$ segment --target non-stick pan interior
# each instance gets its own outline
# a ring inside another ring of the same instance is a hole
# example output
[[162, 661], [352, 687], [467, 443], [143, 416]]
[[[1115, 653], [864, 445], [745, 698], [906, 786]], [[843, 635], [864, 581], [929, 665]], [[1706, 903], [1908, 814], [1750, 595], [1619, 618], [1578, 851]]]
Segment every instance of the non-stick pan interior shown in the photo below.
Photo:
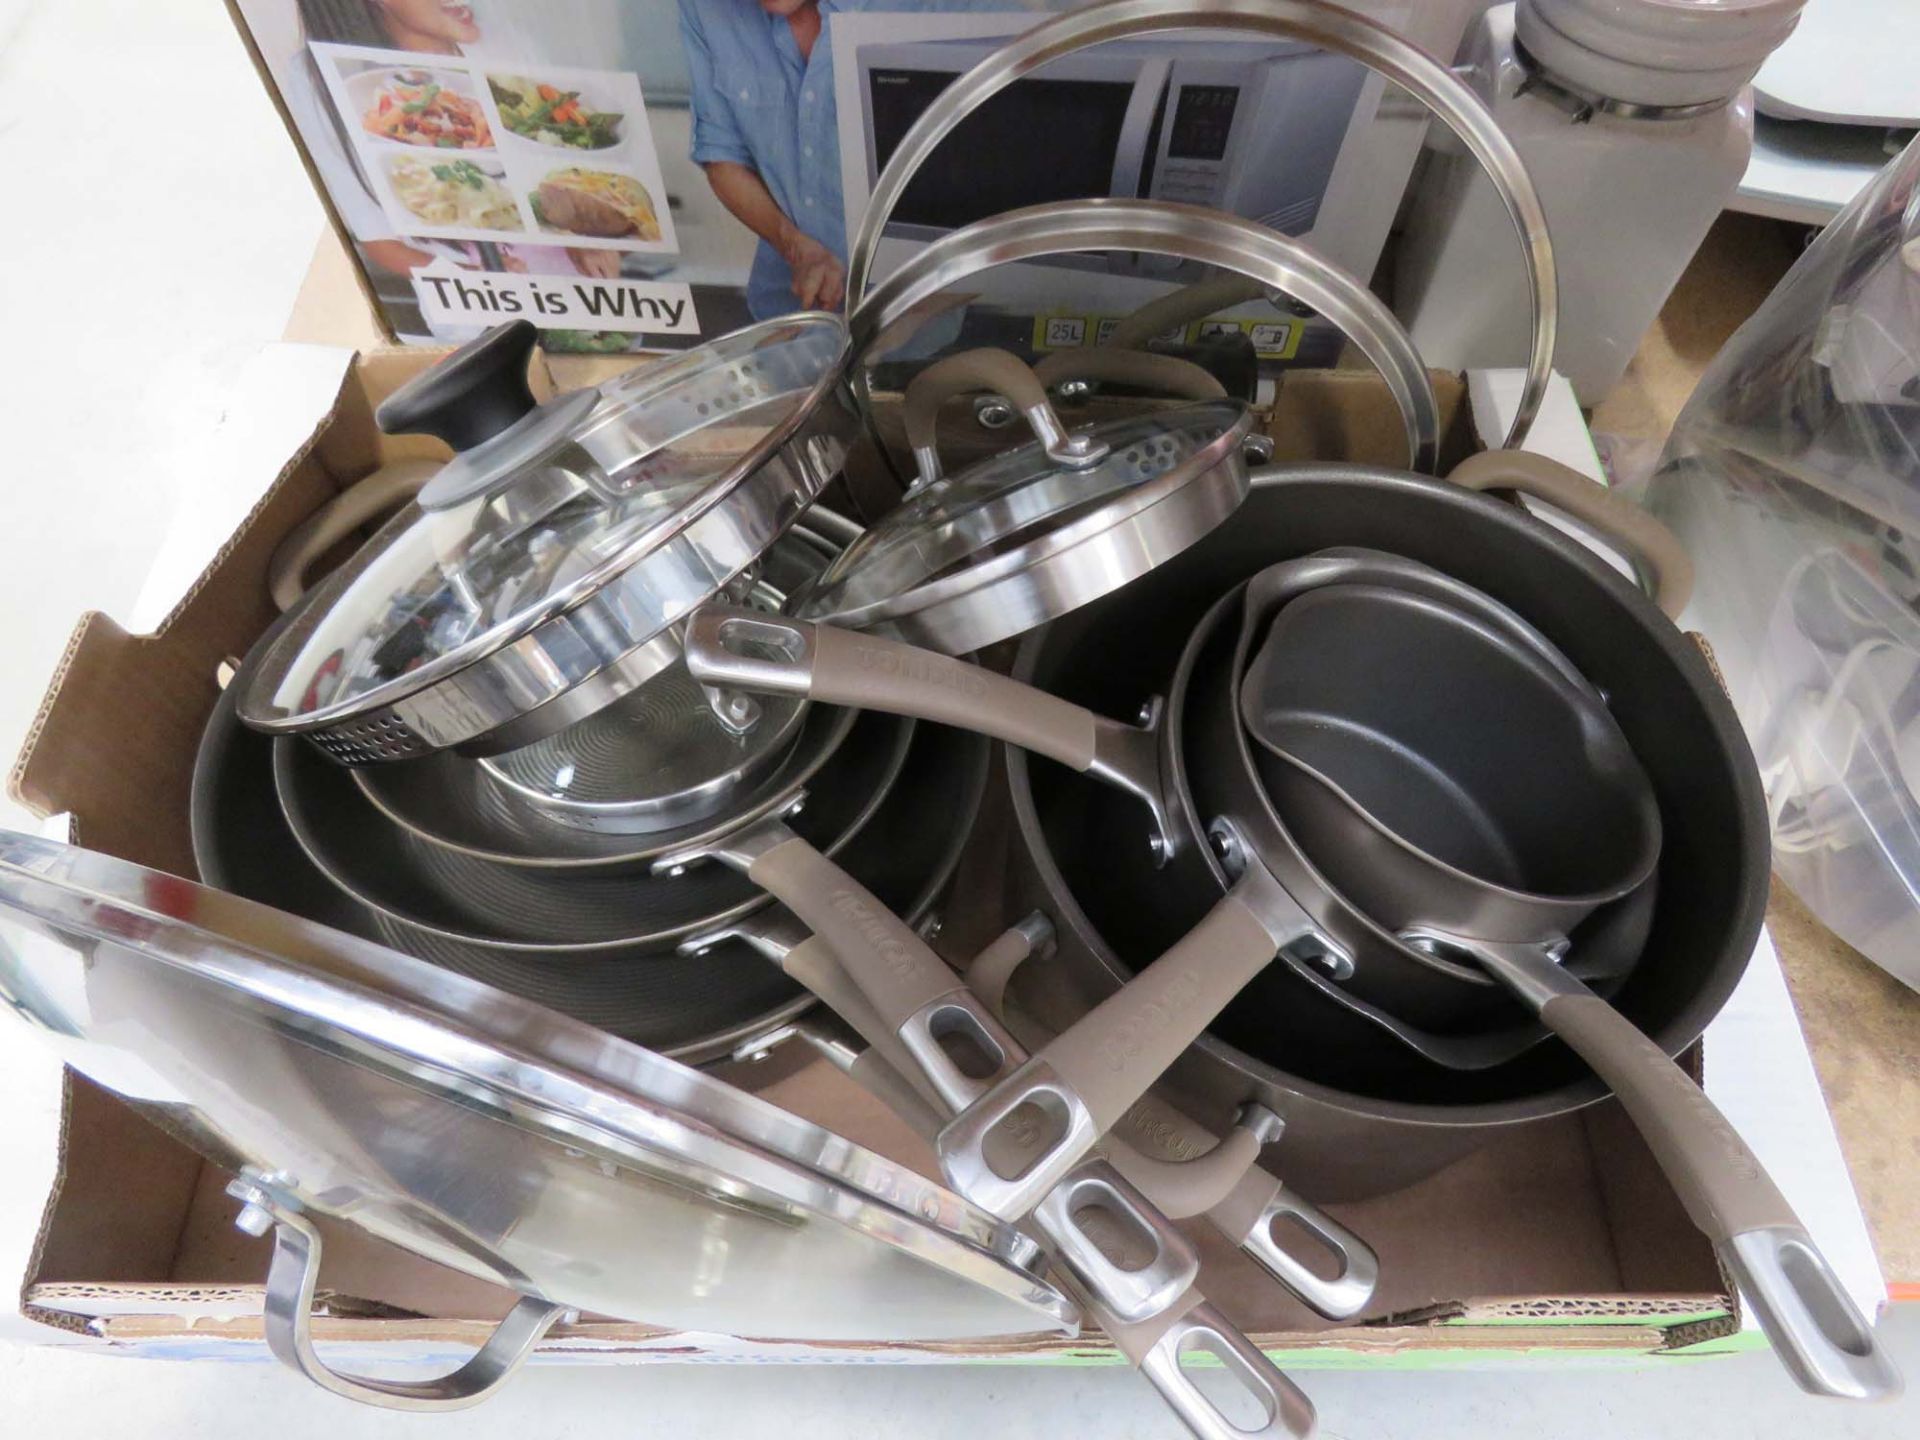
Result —
[[[1342, 465], [1288, 469], [1258, 483], [1236, 521], [1119, 593], [1058, 622], [1022, 656], [1033, 681], [1104, 714], [1132, 714], [1171, 670], [1189, 630], [1223, 590], [1272, 562], [1337, 546], [1370, 546], [1421, 561], [1480, 588], [1534, 623], [1600, 690], [1653, 785], [1664, 831], [1654, 912], [1642, 959], [1618, 990], [1614, 1003], [1673, 1053], [1696, 1036], [1724, 1002], [1747, 963], [1764, 913], [1768, 871], [1764, 810], [1746, 741], [1696, 646], [1579, 544], [1502, 503], [1415, 476]], [[1585, 1068], [1559, 1044], [1547, 1044], [1505, 1066], [1479, 1073], [1450, 1072], [1420, 1059], [1362, 1018], [1272, 966], [1213, 1027], [1216, 1037], [1287, 1074], [1357, 1095], [1421, 1104], [1462, 1105], [1527, 1098], [1583, 1081]], [[1150, 961], [1199, 918], [1151, 903], [1159, 894], [1138, 801], [1036, 758], [1028, 766], [1040, 826], [1074, 896], [1123, 962], [1134, 969]], [[1608, 924], [1611, 906], [1585, 922], [1588, 927]]]
[[1356, 584], [1324, 587], [1296, 598], [1271, 615], [1241, 683], [1239, 708], [1270, 791], [1328, 813], [1323, 869], [1339, 859], [1339, 834], [1368, 821], [1414, 850], [1487, 884], [1554, 898], [1624, 895], [1645, 876], [1658, 847], [1658, 822], [1642, 772], [1597, 697], [1573, 686], [1547, 661], [1451, 605], [1388, 587]]
[[[194, 856], [204, 882], [404, 951], [565, 1013], [667, 1054], [699, 1062], [725, 1054], [732, 1037], [751, 1033], [804, 1006], [803, 992], [743, 942], [725, 942], [701, 956], [609, 953], [595, 960], [563, 962], [522, 951], [477, 949], [388, 923], [334, 887], [303, 855], [279, 810], [273, 789], [271, 740], [238, 724], [231, 697], [223, 697], [209, 723], [196, 765], [192, 817]], [[841, 861], [885, 902], [912, 916], [922, 914], [945, 888], [985, 782], [987, 742], [945, 727], [919, 726], [900, 779], [869, 825], [841, 854]]]

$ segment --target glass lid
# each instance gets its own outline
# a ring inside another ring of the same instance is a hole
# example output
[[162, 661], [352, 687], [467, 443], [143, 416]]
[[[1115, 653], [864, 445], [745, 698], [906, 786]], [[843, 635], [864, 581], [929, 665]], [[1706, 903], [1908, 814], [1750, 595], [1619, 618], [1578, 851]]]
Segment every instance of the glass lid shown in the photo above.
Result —
[[[1064, 464], [1039, 440], [924, 485], [846, 549], [799, 608], [804, 617], [889, 634], [956, 654], [1046, 622], [1133, 579], [1141, 562], [1157, 563], [1217, 524], [1245, 495], [1249, 482], [1242, 446], [1253, 422], [1249, 408], [1234, 400], [1187, 403], [1071, 431], [1076, 446], [1098, 459]], [[1115, 563], [1114, 543], [1144, 548], [1139, 559]]]
[[[409, 383], [380, 406], [383, 430], [439, 434], [459, 453], [406, 510], [313, 592], [246, 682], [239, 704], [245, 722], [272, 731], [309, 731], [376, 712], [500, 651], [619, 583], [583, 624], [542, 639], [562, 670], [599, 669], [644, 644], [751, 565], [812, 493], [758, 496], [750, 487], [770, 456], [796, 436], [839, 376], [846, 347], [845, 326], [833, 316], [800, 315], [741, 331], [605, 386], [536, 405], [524, 373], [536, 332], [526, 321], [497, 328]], [[442, 747], [432, 723], [458, 731], [466, 716], [403, 717], [430, 749]], [[555, 697], [548, 681], [509, 676], [493, 688], [530, 685], [523, 710]]]
[[[801, 697], [724, 695], [696, 684], [682, 662], [675, 662], [630, 695], [570, 726], [529, 745], [477, 761], [492, 780], [526, 797], [535, 808], [556, 821], [633, 833], [673, 827], [724, 809], [782, 760], [797, 734], [806, 708]], [[728, 592], [750, 607], [778, 614], [791, 597], [814, 585], [838, 550], [804, 534], [805, 520], [770, 549], [759, 566]]]
[[76, 1069], [129, 1100], [218, 1163], [267, 1175], [305, 1211], [342, 1219], [428, 1259], [544, 1300], [618, 1318], [686, 1329], [799, 1338], [932, 1339], [1072, 1329], [1073, 1305], [1041, 1278], [1034, 1244], [916, 1173], [707, 1075], [484, 985], [247, 901], [98, 854], [0, 830], [0, 999]]

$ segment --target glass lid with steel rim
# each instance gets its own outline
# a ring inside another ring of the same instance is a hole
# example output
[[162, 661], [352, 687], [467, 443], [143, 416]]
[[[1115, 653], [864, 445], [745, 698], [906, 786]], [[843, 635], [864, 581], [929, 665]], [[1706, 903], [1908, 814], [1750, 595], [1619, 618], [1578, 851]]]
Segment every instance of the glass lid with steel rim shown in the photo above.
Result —
[[[1060, 420], [1036, 372], [1009, 353], [987, 349], [958, 353], [924, 369], [907, 389], [903, 418], [919, 474], [905, 501], [846, 549], [798, 608], [808, 618], [892, 636], [951, 654], [963, 654], [1043, 624], [1124, 584], [1209, 532], [1237, 507], [1251, 484], [1244, 449], [1254, 422], [1248, 405], [1225, 398], [1204, 370], [1170, 361], [1199, 379], [1186, 393], [1212, 396], [1070, 430]], [[1017, 406], [1036, 435], [1032, 442], [944, 477], [934, 442], [934, 419], [943, 400], [967, 391], [996, 391]], [[1169, 356], [1120, 356], [1123, 368], [1169, 362]]]
[[538, 331], [524, 320], [494, 329], [393, 393], [377, 412], [384, 431], [434, 433], [458, 452], [409, 507], [301, 602], [294, 620], [241, 683], [240, 718], [259, 730], [305, 734], [343, 764], [366, 764], [449, 749], [492, 754], [537, 740], [627, 694], [677, 658], [676, 623], [702, 601], [747, 583], [765, 551], [836, 473], [857, 425], [842, 384], [848, 333], [838, 317], [804, 313], [748, 328], [605, 385], [536, 404], [525, 371]]
[[96, 853], [0, 830], [0, 998], [81, 1073], [130, 1100], [220, 1164], [241, 1169], [248, 1198], [284, 1227], [331, 1215], [427, 1258], [553, 1305], [688, 1330], [812, 1339], [944, 1339], [1074, 1329], [1075, 1307], [1044, 1278], [1033, 1242], [912, 1171], [703, 1073], [472, 980], [248, 901]]

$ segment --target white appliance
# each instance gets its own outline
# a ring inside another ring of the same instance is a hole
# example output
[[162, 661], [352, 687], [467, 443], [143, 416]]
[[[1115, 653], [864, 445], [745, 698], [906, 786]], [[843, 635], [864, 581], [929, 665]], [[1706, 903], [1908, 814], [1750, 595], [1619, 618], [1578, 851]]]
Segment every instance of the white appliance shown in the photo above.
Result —
[[[1294, 236], [1308, 232], [1317, 217], [1367, 78], [1364, 68], [1345, 57], [1286, 42], [1229, 40], [1198, 43], [1115, 43], [1063, 59], [1001, 92], [968, 117], [908, 186], [886, 230], [889, 237], [925, 242], [976, 219], [1033, 204], [1108, 195], [1180, 201], [1236, 213]], [[863, 46], [857, 51], [866, 177], [869, 188], [909, 129], [942, 90], [1004, 42], [997, 38], [959, 38]], [[1128, 257], [1112, 262], [1139, 274], [1178, 264], [1151, 257]]]

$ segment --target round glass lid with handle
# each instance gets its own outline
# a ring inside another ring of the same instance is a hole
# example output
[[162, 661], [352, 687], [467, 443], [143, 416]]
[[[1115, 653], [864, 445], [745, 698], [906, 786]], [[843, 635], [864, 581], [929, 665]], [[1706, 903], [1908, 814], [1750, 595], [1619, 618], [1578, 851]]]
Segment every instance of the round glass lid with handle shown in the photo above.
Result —
[[751, 327], [594, 388], [535, 403], [525, 372], [538, 331], [525, 320], [495, 328], [408, 383], [381, 404], [377, 422], [389, 433], [433, 433], [457, 452], [409, 506], [302, 602], [285, 631], [241, 680], [240, 717], [258, 730], [304, 734], [346, 765], [403, 759], [445, 749], [492, 755], [545, 737], [638, 688], [678, 658], [677, 623], [704, 599], [750, 591], [759, 559], [837, 472], [858, 425], [842, 382], [849, 345], [845, 323], [827, 314], [801, 313]]
[[[906, 389], [900, 418], [917, 473], [904, 502], [849, 545], [797, 608], [807, 618], [900, 639], [952, 655], [973, 651], [1053, 620], [1136, 579], [1210, 532], [1234, 512], [1250, 488], [1248, 452], [1266, 452], [1250, 406], [1228, 397], [1216, 377], [1188, 362], [1142, 348], [1160, 330], [1197, 321], [1226, 305], [1278, 295], [1307, 302], [1376, 366], [1401, 415], [1410, 464], [1432, 468], [1439, 422], [1431, 382], [1404, 330], [1366, 286], [1293, 240], [1238, 217], [1155, 201], [1083, 200], [1030, 207], [971, 223], [926, 246], [873, 291], [850, 317], [857, 374], [913, 337], [929, 304], [955, 285], [977, 286], [981, 270], [1069, 254], [1144, 252], [1209, 267], [1210, 277], [1150, 301], [1097, 345], [1051, 352], [1033, 369], [1011, 353], [986, 347], [951, 354], [918, 371]], [[1033, 439], [950, 474], [944, 473], [937, 442], [940, 407], [955, 396], [985, 391], [1024, 419]], [[1165, 399], [1145, 410], [1069, 427], [1053, 400], [1110, 382]]]
[[[1074, 1329], [1078, 1312], [1046, 1279], [1035, 1243], [916, 1173], [708, 1075], [456, 974], [236, 897], [92, 852], [0, 830], [0, 998], [78, 1071], [129, 1100], [219, 1164], [236, 1169], [256, 1229], [317, 1251], [313, 1217], [333, 1217], [451, 1268], [517, 1290], [529, 1346], [564, 1308], [689, 1330], [827, 1340], [947, 1339]], [[311, 1294], [279, 1295], [280, 1257], [268, 1298], [269, 1325], [304, 1325]], [[310, 1288], [317, 1256], [288, 1268]]]

